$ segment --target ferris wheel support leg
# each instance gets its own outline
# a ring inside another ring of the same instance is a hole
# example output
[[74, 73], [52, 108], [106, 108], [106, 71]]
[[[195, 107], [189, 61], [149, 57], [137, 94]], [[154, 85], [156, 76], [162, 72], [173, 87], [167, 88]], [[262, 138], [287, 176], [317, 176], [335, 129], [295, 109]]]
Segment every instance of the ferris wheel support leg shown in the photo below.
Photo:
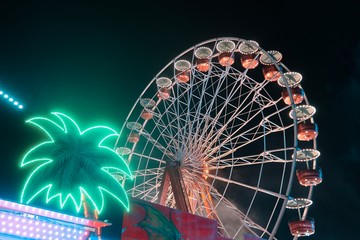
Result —
[[169, 183], [171, 183], [172, 190], [174, 194], [177, 209], [178, 209], [185, 212], [190, 212], [190, 203], [186, 194], [184, 190], [185, 190], [185, 184], [184, 184], [182, 176], [180, 167], [180, 163], [176, 161], [174, 161], [167, 165], [165, 169], [161, 187], [162, 187], [160, 194], [160, 204], [165, 204], [169, 186]]
[[168, 172], [168, 168], [166, 167], [164, 171], [160, 188], [159, 193], [159, 204], [164, 206], [166, 205], [166, 201], [168, 190], [170, 185], [170, 181]]
[[181, 173], [180, 164], [178, 161], [173, 161], [168, 167], [169, 171], [168, 173], [169, 175], [172, 188], [175, 198], [177, 208], [182, 211], [186, 212], [190, 212], [190, 204], [187, 196], [185, 192], [185, 185], [183, 181], [183, 178]]

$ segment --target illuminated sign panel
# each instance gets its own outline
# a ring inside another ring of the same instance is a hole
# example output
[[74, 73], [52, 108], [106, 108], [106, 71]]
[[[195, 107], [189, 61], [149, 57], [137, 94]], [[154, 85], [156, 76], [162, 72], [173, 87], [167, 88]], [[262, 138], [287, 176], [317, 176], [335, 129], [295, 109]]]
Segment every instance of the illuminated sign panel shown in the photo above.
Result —
[[20, 239], [24, 238], [29, 239], [44, 239], [48, 240], [73, 239], [84, 240], [89, 238], [93, 234], [95, 233], [97, 229], [111, 225], [111, 224], [96, 220], [81, 218], [69, 215], [30, 206], [0, 199], [0, 239]]

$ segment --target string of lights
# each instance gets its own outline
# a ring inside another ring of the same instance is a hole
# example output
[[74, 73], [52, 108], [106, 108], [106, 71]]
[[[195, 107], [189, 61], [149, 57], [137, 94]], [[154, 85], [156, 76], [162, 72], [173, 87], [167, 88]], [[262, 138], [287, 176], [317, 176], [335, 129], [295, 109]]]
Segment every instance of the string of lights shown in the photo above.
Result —
[[11, 96], [7, 93], [2, 90], [0, 90], [0, 96], [2, 96], [4, 100], [7, 100], [8, 102], [14, 104], [12, 105], [18, 108], [18, 109], [22, 109], [24, 108], [23, 104], [19, 104], [21, 103], [13, 97]]

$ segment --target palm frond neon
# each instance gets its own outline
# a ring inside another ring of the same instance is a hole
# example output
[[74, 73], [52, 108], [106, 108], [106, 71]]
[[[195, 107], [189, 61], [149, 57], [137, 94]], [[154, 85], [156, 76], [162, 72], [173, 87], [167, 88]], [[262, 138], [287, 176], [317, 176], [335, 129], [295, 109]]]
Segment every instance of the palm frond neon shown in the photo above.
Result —
[[32, 167], [32, 171], [26, 181], [21, 193], [21, 202], [29, 203], [43, 192], [47, 190], [46, 195], [46, 204], [54, 199], [58, 199], [60, 208], [63, 208], [67, 202], [71, 202], [78, 213], [82, 205], [82, 194], [86, 195], [88, 200], [92, 203], [94, 208], [100, 213], [104, 207], [104, 192], [113, 197], [127, 210], [129, 210], [129, 200], [123, 187], [107, 169], [115, 169], [131, 179], [131, 172], [125, 161], [110, 147], [105, 144], [106, 140], [118, 136], [115, 130], [106, 126], [95, 126], [82, 131], [74, 120], [65, 114], [58, 112], [52, 112], [58, 122], [42, 117], [36, 117], [26, 121], [40, 128], [49, 138], [49, 140], [39, 144], [32, 148], [26, 153], [21, 162], [21, 167]]

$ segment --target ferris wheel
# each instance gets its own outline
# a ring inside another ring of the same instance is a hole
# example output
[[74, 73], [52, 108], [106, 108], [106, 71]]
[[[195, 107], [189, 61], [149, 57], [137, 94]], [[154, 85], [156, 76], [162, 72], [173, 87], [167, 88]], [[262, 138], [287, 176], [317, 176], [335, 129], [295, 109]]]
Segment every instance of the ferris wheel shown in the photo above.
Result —
[[286, 208], [297, 209], [296, 218], [288, 222], [293, 239], [313, 234], [315, 230], [314, 219], [307, 217], [314, 187], [322, 181], [322, 171], [317, 165], [317, 160], [320, 155], [316, 145], [317, 125], [314, 121], [315, 108], [310, 105], [301, 84], [302, 76], [299, 72], [291, 71], [282, 63], [282, 53], [273, 50], [269, 51], [262, 49], [256, 41], [230, 37], [212, 39], [198, 44], [188, 49], [173, 59], [150, 81], [133, 106], [125, 121], [116, 144], [116, 151], [128, 161], [134, 177], [132, 181], [127, 181], [121, 174], [113, 173], [124, 183], [130, 196], [216, 220], [219, 234], [234, 239], [242, 239], [244, 232], [268, 239], [276, 239], [276, 235]]

